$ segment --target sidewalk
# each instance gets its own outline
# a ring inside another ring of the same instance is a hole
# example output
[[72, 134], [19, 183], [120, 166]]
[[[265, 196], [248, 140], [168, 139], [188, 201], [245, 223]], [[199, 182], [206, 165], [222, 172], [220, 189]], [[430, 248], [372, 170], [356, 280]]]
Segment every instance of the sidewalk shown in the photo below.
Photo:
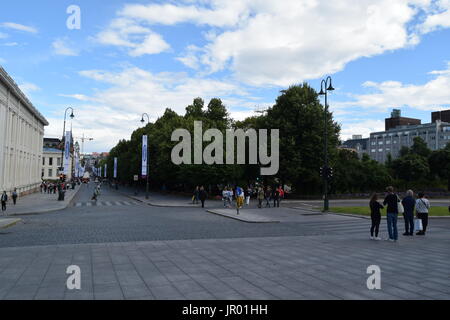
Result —
[[7, 205], [6, 216], [15, 216], [36, 214], [56, 211], [64, 209], [68, 207], [79, 190], [80, 190], [81, 186], [76, 186], [74, 190], [70, 189], [66, 191], [65, 200], [63, 201], [57, 201], [58, 194], [52, 194], [36, 193], [32, 194], [22, 197], [18, 198], [16, 207], [13, 205], [12, 201], [8, 201]]
[[5, 218], [0, 218], [0, 229], [5, 229], [14, 225], [22, 221], [22, 219], [18, 218], [11, 218], [3, 219]]

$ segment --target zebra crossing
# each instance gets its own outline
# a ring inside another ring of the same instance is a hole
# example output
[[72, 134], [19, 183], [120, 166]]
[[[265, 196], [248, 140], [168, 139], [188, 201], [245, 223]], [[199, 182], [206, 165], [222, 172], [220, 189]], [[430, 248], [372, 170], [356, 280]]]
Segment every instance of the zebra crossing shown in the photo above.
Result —
[[73, 204], [73, 207], [102, 207], [121, 206], [133, 206], [140, 205], [141, 203], [134, 201], [89, 201], [85, 202], [77, 202]]

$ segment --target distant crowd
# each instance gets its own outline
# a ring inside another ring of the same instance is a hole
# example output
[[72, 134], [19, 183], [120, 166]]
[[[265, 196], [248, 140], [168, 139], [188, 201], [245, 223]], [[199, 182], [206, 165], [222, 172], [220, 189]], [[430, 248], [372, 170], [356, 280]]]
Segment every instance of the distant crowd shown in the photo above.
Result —
[[[271, 207], [273, 202], [273, 207], [280, 207], [280, 203], [285, 196], [285, 191], [281, 185], [273, 188], [269, 186], [266, 187], [262, 186], [255, 187], [251, 186], [247, 186], [247, 188], [243, 188], [239, 186], [231, 187], [227, 186], [223, 188], [222, 193], [223, 208], [230, 208], [234, 207], [238, 210], [244, 207], [244, 203], [248, 207], [252, 198], [258, 201], [258, 208]], [[197, 186], [194, 191], [192, 198], [192, 203], [197, 204], [201, 202], [203, 208], [204, 208], [206, 199], [208, 198], [208, 194], [203, 186]]]

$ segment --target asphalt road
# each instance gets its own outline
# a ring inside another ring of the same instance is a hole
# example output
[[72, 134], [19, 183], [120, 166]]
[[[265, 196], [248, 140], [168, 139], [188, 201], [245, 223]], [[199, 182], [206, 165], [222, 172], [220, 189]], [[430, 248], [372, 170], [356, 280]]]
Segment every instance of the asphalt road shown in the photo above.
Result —
[[[209, 239], [246, 238], [282, 236], [297, 236], [359, 233], [366, 236], [370, 222], [364, 219], [356, 218], [347, 218], [333, 215], [313, 217], [302, 216], [302, 211], [284, 208], [271, 210], [282, 210], [295, 218], [289, 221], [273, 224], [249, 224], [211, 214], [200, 208], [173, 208], [153, 207], [133, 200], [105, 186], [96, 205], [90, 201], [93, 184], [88, 187], [83, 186], [75, 198], [72, 206], [64, 210], [56, 212], [22, 217], [23, 223], [0, 232], [0, 247], [16, 247], [63, 244], [99, 243], [163, 240]], [[441, 231], [450, 231], [450, 219], [431, 222], [431, 228], [435, 227]]]

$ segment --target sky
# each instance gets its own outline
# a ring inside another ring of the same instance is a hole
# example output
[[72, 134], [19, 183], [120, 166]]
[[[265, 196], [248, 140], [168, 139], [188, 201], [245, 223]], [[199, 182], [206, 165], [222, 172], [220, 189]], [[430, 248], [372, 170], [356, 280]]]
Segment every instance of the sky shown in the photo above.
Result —
[[61, 137], [65, 108], [75, 108], [75, 117], [71, 124], [76, 138], [83, 136], [95, 139], [85, 144], [85, 152], [108, 151], [121, 139], [129, 139], [132, 132], [139, 127], [142, 113], [147, 112], [153, 122], [169, 107], [181, 115], [195, 97], [202, 97], [206, 102], [215, 97], [221, 98], [235, 120], [241, 120], [259, 110], [272, 106], [282, 90], [305, 81], [318, 90], [322, 79], [331, 76], [336, 90], [328, 96], [330, 109], [342, 127], [341, 139], [345, 140], [356, 133], [368, 137], [370, 132], [384, 130], [384, 120], [394, 108], [402, 109], [402, 116], [421, 118], [423, 122], [431, 122], [431, 111], [450, 109], [450, 0], [282, 0], [190, 0], [168, 1], [136, 0], [16, 0], [3, 3], [0, 13], [0, 65], [12, 76], [39, 111], [46, 117], [50, 124], [46, 129], [46, 137]]

